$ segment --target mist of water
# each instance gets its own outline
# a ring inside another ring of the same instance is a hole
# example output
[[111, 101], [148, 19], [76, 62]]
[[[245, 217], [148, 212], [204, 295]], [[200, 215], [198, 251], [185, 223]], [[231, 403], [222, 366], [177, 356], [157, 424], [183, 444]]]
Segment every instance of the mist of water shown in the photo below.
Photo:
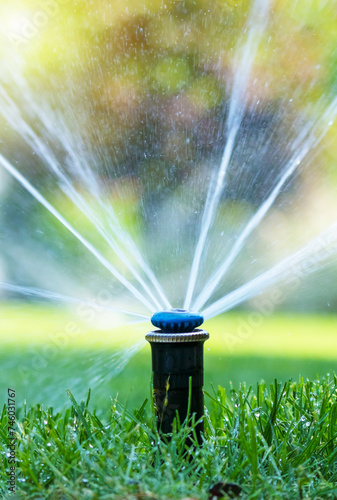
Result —
[[85, 305], [96, 308], [102, 309], [111, 312], [120, 313], [124, 315], [137, 317], [139, 321], [149, 321], [149, 316], [113, 307], [105, 304], [95, 303], [91, 301], [69, 296], [54, 292], [33, 287], [21, 286], [9, 283], [1, 282], [0, 280], [0, 289], [17, 294], [23, 295], [29, 297], [34, 297], [60, 303]]
[[257, 211], [249, 221], [233, 245], [227, 257], [211, 277], [198, 297], [193, 305], [193, 310], [200, 310], [211, 296], [219, 283], [226, 274], [235, 259], [242, 249], [247, 239], [253, 231], [260, 223], [266, 215], [278, 196], [285, 184], [299, 166], [308, 153], [316, 147], [332, 125], [337, 113], [337, 98], [335, 98], [317, 122], [313, 124], [309, 123], [302, 131], [295, 140], [293, 146], [294, 154], [288, 162], [280, 179], [272, 190], [269, 196], [261, 205]]
[[[58, 125], [56, 129], [52, 119], [53, 113], [51, 109], [44, 110], [42, 106], [37, 107], [34, 101], [34, 97], [24, 79], [20, 76], [20, 72], [15, 73], [11, 70], [11, 74], [19, 89], [24, 89], [24, 98], [30, 102], [26, 105], [30, 112], [34, 112], [33, 116], [41, 122], [45, 130], [49, 132], [51, 139], [55, 142], [61, 142], [64, 149], [67, 153], [69, 158], [67, 163], [72, 174], [76, 179], [80, 179], [98, 203], [104, 216], [108, 217], [109, 229], [104, 227], [102, 213], [100, 218], [96, 215], [85, 198], [73, 185], [71, 178], [60, 164], [50, 148], [46, 145], [22, 116], [19, 108], [3, 87], [0, 86], [1, 107], [0, 111], [6, 119], [21, 136], [39, 155], [45, 162], [47, 166], [56, 176], [62, 190], [69, 198], [92, 223], [98, 232], [134, 276], [154, 303], [157, 309], [163, 307], [144, 280], [139, 274], [126, 255], [131, 252], [147, 278], [151, 281], [155, 288], [156, 292], [162, 300], [165, 307], [171, 307], [169, 302], [153, 272], [145, 262], [128, 232], [120, 225], [112, 207], [103, 201], [100, 192], [95, 175], [85, 161], [80, 162], [76, 153], [76, 149], [69, 139], [72, 135], [65, 125], [60, 116], [57, 117]], [[111, 231], [114, 236], [112, 239]]]
[[236, 59], [234, 63], [234, 74], [227, 121], [227, 135], [228, 137], [219, 169], [216, 177], [212, 181], [209, 188], [202, 219], [200, 233], [193, 260], [185, 298], [184, 306], [185, 310], [190, 308], [192, 298], [205, 245], [210, 228], [214, 220], [215, 215], [224, 187], [225, 176], [231, 159], [237, 136], [243, 116], [244, 116], [247, 87], [249, 83], [251, 71], [261, 39], [264, 33], [268, 20], [269, 0], [256, 0], [253, 5], [247, 27], [248, 34], [246, 40], [243, 45], [239, 47]]
[[151, 311], [155, 311], [155, 304], [148, 302], [134, 286], [109, 262], [96, 248], [73, 227], [30, 183], [22, 174], [1, 155], [0, 156], [0, 164], [40, 203], [65, 227], [70, 231], [97, 260], [119, 281], [143, 304]]
[[287, 257], [271, 268], [234, 291], [214, 303], [210, 306], [203, 310], [204, 317], [208, 319], [231, 309], [261, 293], [270, 287], [280, 282], [286, 283], [290, 281], [300, 280], [310, 273], [315, 271], [334, 255], [337, 253], [337, 223], [334, 224], [321, 234], [314, 238], [301, 249]]

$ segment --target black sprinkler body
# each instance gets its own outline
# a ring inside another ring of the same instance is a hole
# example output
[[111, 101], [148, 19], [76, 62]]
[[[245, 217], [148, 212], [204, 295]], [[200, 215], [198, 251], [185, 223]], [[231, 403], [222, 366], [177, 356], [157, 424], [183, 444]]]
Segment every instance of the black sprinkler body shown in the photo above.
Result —
[[172, 433], [172, 424], [178, 413], [180, 422], [183, 423], [187, 416], [195, 415], [195, 421], [200, 421], [195, 429], [198, 441], [202, 441], [201, 434], [204, 429], [203, 417], [204, 413], [203, 381], [204, 377], [203, 356], [203, 345], [210, 335], [204, 330], [194, 328], [204, 323], [201, 315], [178, 309], [156, 313], [151, 319], [152, 323], [161, 329], [147, 333], [146, 338], [151, 345], [152, 355], [153, 385], [153, 392], [157, 421], [158, 430], [162, 434]]

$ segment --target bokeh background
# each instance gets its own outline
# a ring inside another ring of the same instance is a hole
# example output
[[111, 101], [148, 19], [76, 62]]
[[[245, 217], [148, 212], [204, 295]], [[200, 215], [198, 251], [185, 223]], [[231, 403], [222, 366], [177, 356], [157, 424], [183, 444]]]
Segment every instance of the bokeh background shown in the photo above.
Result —
[[[261, 34], [257, 16], [251, 17], [252, 1], [158, 1], [47, 0], [42, 2], [3, 0], [0, 7], [1, 67], [0, 152], [86, 237], [129, 279], [133, 279], [122, 260], [110, 249], [64, 189], [49, 167], [54, 158], [100, 220], [107, 220], [101, 204], [112, 207], [119, 226], [129, 233], [175, 307], [182, 305], [211, 176], [220, 163], [229, 133], [226, 127], [231, 99], [241, 78], [234, 79], [239, 47], [247, 45], [252, 68], [242, 107], [243, 116], [227, 179], [197, 281], [198, 293], [229, 251], [241, 229], [265, 199], [281, 173], [307, 123], [318, 121], [337, 92], [337, 3], [333, 1], [271, 1], [267, 23]], [[50, 303], [2, 289], [0, 330], [4, 344], [2, 383], [10, 376], [29, 399], [58, 403], [68, 383], [81, 397], [88, 386], [103, 387], [95, 392], [97, 400], [120, 389], [123, 396], [149, 365], [148, 351], [137, 355], [130, 367], [113, 377], [137, 350], [134, 346], [151, 325], [119, 326], [125, 318], [102, 311], [105, 298], [118, 306], [129, 304], [138, 312], [145, 312], [122, 287], [113, 282], [82, 246], [4, 170], [0, 168], [0, 282], [39, 288], [96, 302], [96, 309], [89, 305], [83, 310]], [[208, 383], [249, 382], [277, 377], [322, 374], [335, 369], [331, 354], [336, 347], [337, 265], [334, 255], [293, 287], [281, 286], [282, 297], [264, 312], [270, 291], [238, 306], [235, 312], [209, 322], [215, 341], [209, 343]], [[249, 241], [212, 298], [217, 299], [259, 274], [302, 246], [337, 220], [336, 126], [332, 115], [329, 129], [317, 146], [311, 149]], [[44, 155], [26, 137], [25, 123], [47, 149]], [[145, 391], [130, 391], [131, 402], [140, 400]], [[260, 39], [255, 56], [251, 46]], [[67, 328], [78, 333], [62, 336]], [[125, 233], [113, 234], [122, 241]]]

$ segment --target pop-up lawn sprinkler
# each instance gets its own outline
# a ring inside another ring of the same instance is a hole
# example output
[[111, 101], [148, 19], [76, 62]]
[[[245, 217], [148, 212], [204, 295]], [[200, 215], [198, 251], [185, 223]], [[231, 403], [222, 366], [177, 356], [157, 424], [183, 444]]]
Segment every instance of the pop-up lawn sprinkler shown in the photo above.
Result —
[[[167, 434], [172, 432], [172, 424], [178, 413], [181, 424], [189, 416], [195, 415], [195, 421], [202, 419], [204, 413], [203, 382], [203, 344], [210, 336], [205, 330], [195, 329], [203, 323], [203, 319], [201, 315], [178, 309], [155, 313], [151, 319], [152, 324], [160, 329], [148, 333], [145, 338], [150, 342], [152, 351], [153, 390], [158, 429], [161, 434]], [[204, 429], [203, 419], [195, 428], [196, 433], [199, 443], [201, 443], [201, 434]]]

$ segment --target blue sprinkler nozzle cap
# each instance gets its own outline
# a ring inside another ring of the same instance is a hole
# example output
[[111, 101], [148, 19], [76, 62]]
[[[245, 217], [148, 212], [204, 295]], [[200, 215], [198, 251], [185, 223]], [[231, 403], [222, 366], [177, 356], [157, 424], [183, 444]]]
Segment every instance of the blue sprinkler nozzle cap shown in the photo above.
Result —
[[199, 314], [190, 312], [182, 309], [171, 309], [173, 310], [158, 312], [153, 315], [151, 319], [152, 324], [163, 332], [166, 333], [183, 333], [192, 332], [196, 328], [202, 324], [204, 320], [203, 316]]

